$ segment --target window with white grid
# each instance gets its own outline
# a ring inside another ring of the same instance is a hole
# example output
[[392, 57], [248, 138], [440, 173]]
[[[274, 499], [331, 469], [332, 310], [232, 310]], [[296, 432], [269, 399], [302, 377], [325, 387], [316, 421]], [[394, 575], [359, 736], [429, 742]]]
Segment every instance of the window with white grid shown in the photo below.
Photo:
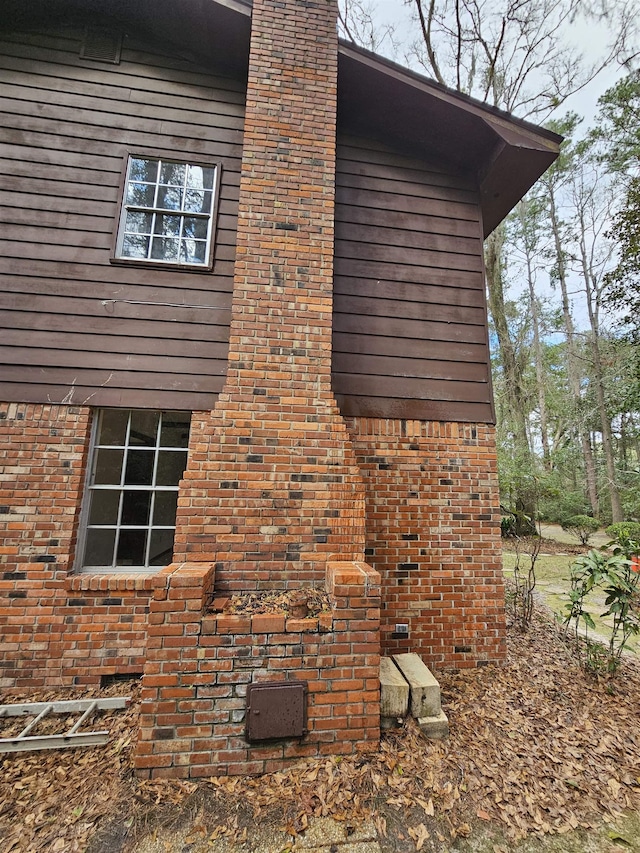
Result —
[[142, 570], [168, 565], [172, 559], [179, 482], [186, 466], [191, 413], [174, 411], [145, 411], [105, 409], [98, 413], [89, 474], [88, 498], [83, 535], [82, 568], [90, 570]]
[[216, 166], [132, 156], [128, 160], [121, 215], [116, 246], [116, 258], [162, 264], [198, 267], [211, 266], [213, 224], [218, 171]]

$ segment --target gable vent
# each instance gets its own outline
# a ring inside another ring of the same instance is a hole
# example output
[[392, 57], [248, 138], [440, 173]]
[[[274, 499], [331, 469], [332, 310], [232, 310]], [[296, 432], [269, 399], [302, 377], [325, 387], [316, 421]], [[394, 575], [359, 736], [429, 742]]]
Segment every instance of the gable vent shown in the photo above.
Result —
[[122, 41], [122, 33], [118, 31], [101, 28], [87, 27], [85, 31], [84, 37], [79, 56], [81, 58], [113, 64], [118, 64], [120, 60]]

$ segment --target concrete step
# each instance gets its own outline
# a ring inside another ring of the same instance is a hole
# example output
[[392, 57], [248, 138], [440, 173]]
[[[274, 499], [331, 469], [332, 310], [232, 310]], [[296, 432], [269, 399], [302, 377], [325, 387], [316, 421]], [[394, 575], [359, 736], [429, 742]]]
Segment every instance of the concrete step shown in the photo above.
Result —
[[448, 719], [441, 709], [440, 689], [438, 682], [419, 656], [414, 653], [407, 653], [381, 658], [380, 665], [381, 703], [381, 728], [389, 728], [397, 724], [398, 720], [404, 718], [409, 710], [416, 719], [421, 730], [427, 739], [443, 739], [448, 737], [449, 731]]
[[395, 654], [393, 660], [410, 686], [410, 710], [413, 717], [417, 719], [425, 717], [438, 717], [441, 712], [440, 688], [438, 682], [418, 654], [414, 653]]
[[404, 718], [407, 713], [409, 701], [409, 685], [390, 657], [381, 657], [380, 664], [380, 683], [381, 687], [380, 706], [380, 712], [383, 728], [393, 725], [398, 718]]
[[449, 726], [448, 719], [445, 713], [441, 712], [438, 716], [424, 717], [417, 719], [417, 724], [426, 738], [430, 740], [437, 740], [446, 739], [449, 735]]

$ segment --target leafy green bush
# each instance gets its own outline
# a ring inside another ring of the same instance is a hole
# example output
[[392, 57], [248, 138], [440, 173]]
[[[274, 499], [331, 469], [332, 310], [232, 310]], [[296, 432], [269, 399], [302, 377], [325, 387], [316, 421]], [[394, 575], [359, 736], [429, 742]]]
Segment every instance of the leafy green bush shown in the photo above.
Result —
[[578, 538], [582, 545], [587, 545], [590, 538], [600, 527], [600, 523], [598, 520], [586, 515], [574, 515], [562, 522], [562, 529]]
[[[600, 669], [605, 662], [608, 673], [612, 676], [617, 672], [623, 651], [631, 637], [640, 633], [639, 596], [640, 574], [634, 570], [632, 562], [621, 553], [622, 549], [618, 548], [611, 555], [602, 551], [592, 550], [580, 557], [571, 565], [570, 574], [571, 587], [565, 607], [565, 638], [572, 625], [578, 651], [584, 648], [583, 666], [588, 669]], [[597, 646], [588, 636], [588, 631], [596, 629], [596, 624], [585, 606], [587, 598], [593, 590], [602, 590], [605, 594], [605, 609], [601, 614], [601, 618], [611, 617], [613, 621], [608, 650], [605, 657], [597, 652]]]
[[606, 532], [610, 539], [621, 548], [627, 557], [640, 552], [640, 522], [619, 522], [611, 525], [606, 528]]

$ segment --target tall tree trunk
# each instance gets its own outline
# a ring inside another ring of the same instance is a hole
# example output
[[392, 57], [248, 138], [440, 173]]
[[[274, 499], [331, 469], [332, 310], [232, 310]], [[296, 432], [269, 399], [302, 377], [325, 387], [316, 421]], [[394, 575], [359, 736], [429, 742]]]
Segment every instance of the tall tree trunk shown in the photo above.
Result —
[[553, 186], [550, 181], [547, 186], [550, 218], [553, 233], [557, 272], [561, 293], [562, 311], [567, 345], [566, 354], [567, 372], [577, 432], [579, 436], [584, 464], [588, 499], [594, 516], [598, 518], [599, 512], [596, 466], [589, 433], [583, 421], [580, 372], [576, 355], [575, 342], [575, 332], [568, 293], [565, 257], [561, 239], [560, 224], [558, 218]]
[[543, 454], [544, 467], [548, 472], [551, 468], [551, 462], [548, 433], [547, 410], [543, 356], [540, 329], [540, 304], [536, 296], [533, 265], [533, 258], [535, 253], [536, 231], [535, 217], [527, 217], [528, 203], [524, 200], [518, 204], [517, 213], [520, 221], [521, 237], [524, 248], [529, 298], [529, 305], [531, 313], [536, 381], [536, 388], [540, 421], [540, 436]]
[[536, 496], [531, 484], [534, 462], [528, 436], [522, 370], [508, 326], [505, 308], [503, 273], [503, 250], [505, 235], [504, 226], [500, 225], [487, 239], [485, 246], [485, 259], [489, 304], [498, 342], [503, 374], [506, 399], [509, 407], [509, 428], [513, 437], [516, 457], [520, 468], [524, 473], [515, 497], [516, 531], [519, 535], [535, 535]]
[[591, 344], [592, 368], [602, 439], [602, 444], [607, 474], [607, 489], [609, 493], [613, 524], [624, 520], [617, 480], [611, 423], [607, 411], [604, 387], [604, 372], [600, 344], [597, 288], [592, 273], [585, 241], [586, 231], [582, 209], [579, 214], [580, 229], [580, 253], [591, 333]]

